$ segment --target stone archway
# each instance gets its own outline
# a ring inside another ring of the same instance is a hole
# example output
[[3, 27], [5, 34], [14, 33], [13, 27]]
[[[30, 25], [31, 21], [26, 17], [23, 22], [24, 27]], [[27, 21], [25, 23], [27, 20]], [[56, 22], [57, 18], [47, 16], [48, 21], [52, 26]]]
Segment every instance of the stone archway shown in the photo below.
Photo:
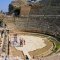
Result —
[[21, 15], [20, 14], [20, 9], [18, 8], [17, 7], [14, 11], [14, 15], [17, 16]]

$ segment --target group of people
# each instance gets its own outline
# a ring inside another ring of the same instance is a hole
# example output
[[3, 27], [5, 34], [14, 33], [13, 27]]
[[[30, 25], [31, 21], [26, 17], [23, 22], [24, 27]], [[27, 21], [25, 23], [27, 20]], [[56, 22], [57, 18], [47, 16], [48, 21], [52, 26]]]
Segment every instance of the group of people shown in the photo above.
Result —
[[13, 43], [16, 44], [14, 43], [19, 44], [20, 47], [22, 47], [27, 43], [25, 41], [21, 36], [20, 39], [17, 39], [17, 35], [18, 34], [14, 35], [14, 39]]
[[25, 45], [25, 41], [22, 37], [22, 40], [20, 37], [20, 46], [21, 46]]

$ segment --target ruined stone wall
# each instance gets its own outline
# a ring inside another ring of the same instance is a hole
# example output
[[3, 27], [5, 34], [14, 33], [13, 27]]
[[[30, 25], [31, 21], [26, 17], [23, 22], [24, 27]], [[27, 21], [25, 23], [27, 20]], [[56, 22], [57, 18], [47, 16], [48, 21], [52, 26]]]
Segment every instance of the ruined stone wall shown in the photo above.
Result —
[[33, 15], [59, 15], [60, 13], [60, 6], [43, 6], [45, 7], [39, 6], [40, 7], [36, 6], [33, 6], [32, 8], [31, 6], [30, 15], [32, 14]]
[[47, 34], [54, 35], [55, 36], [59, 36], [60, 34], [60, 17], [28, 17], [30, 18], [23, 17], [25, 18], [22, 17], [20, 18], [16, 18], [15, 22], [16, 26], [16, 28], [17, 26], [19, 30], [20, 29], [22, 31], [37, 32]]
[[21, 11], [20, 16], [28, 16], [30, 11], [31, 7], [27, 5], [22, 6], [24, 5], [21, 6], [21, 10], [20, 13]]
[[[28, 5], [26, 6], [25, 7], [22, 3], [23, 6], [21, 6], [21, 13], [20, 11], [21, 14], [20, 13], [20, 17], [16, 18], [13, 17], [12, 21], [13, 20], [15, 19], [14, 23], [18, 29], [20, 29], [22, 31], [27, 31], [34, 32], [38, 32], [46, 34], [48, 34], [56, 36], [60, 36], [60, 16], [47, 16], [49, 17], [45, 16], [45, 15], [60, 15], [60, 6], [55, 5], [57, 6], [53, 5], [52, 7], [51, 2], [53, 0], [48, 0], [47, 4], [48, 2], [48, 5], [44, 4], [43, 1], [44, 3], [44, 0], [42, 0], [43, 2], [40, 2], [43, 4], [38, 5], [40, 4], [37, 5], [39, 6], [35, 5], [37, 6], [34, 5], [29, 7]], [[38, 16], [40, 15], [44, 15], [44, 16]], [[21, 16], [22, 15], [23, 15], [25, 16]], [[29, 16], [32, 15], [33, 15], [33, 16]], [[24, 0], [24, 1], [25, 1], [26, 0]], [[60, 3], [60, 2], [59, 1], [59, 3]], [[26, 17], [26, 15], [27, 15], [27, 16]], [[34, 16], [34, 15], [35, 15], [36, 16]]]

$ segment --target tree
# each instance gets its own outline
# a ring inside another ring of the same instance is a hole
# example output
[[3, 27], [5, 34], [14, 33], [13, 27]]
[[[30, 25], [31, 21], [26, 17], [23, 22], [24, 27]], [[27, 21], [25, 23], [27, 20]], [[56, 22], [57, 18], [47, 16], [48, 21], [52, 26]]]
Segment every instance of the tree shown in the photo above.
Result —
[[12, 13], [14, 8], [13, 9], [13, 5], [11, 4], [9, 4], [9, 8], [8, 9], [9, 13]]

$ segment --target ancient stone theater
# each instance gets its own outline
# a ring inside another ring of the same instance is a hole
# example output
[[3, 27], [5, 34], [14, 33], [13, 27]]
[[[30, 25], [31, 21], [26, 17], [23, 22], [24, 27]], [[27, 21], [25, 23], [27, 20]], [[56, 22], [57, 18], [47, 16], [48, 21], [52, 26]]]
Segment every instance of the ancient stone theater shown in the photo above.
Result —
[[3, 13], [1, 10], [0, 15], [0, 60], [60, 60], [60, 0], [14, 0], [9, 4], [8, 11], [7, 13]]

